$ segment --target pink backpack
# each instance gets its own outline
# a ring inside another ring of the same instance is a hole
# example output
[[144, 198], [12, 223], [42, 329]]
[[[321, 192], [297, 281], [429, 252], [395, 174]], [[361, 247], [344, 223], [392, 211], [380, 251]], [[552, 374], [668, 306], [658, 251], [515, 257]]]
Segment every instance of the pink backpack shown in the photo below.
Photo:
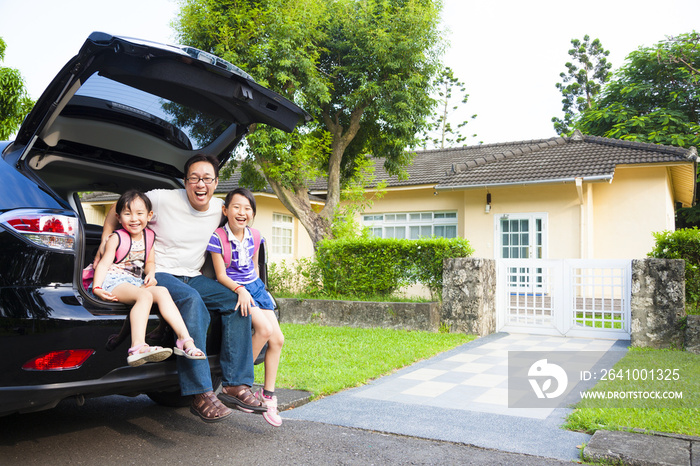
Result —
[[[226, 231], [223, 227], [218, 227], [215, 231], [221, 245], [222, 249], [222, 255], [227, 269], [229, 267], [232, 261], [232, 253], [231, 244], [228, 239], [228, 235]], [[253, 237], [254, 243], [254, 254], [258, 251], [261, 241], [261, 236], [259, 231], [253, 228], [248, 227], [250, 230]]]
[[[121, 228], [114, 231], [117, 235], [119, 240], [119, 243], [115, 252], [115, 256], [114, 263], [120, 263], [126, 258], [131, 248], [131, 235], [124, 229]], [[145, 257], [144, 262], [146, 262], [153, 247], [155, 240], [155, 232], [149, 228], [144, 228], [145, 244]], [[88, 289], [94, 277], [94, 269], [92, 264], [90, 264], [82, 271], [82, 279], [84, 288]]]

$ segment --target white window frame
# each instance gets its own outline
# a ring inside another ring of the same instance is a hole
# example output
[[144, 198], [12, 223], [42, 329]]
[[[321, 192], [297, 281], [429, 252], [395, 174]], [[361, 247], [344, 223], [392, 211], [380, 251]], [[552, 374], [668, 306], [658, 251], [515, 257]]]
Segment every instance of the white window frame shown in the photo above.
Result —
[[[372, 236], [385, 238], [416, 239], [435, 236], [439, 237], [454, 238], [458, 237], [458, 220], [457, 211], [418, 211], [410, 212], [366, 213], [362, 215], [362, 225], [368, 227]], [[445, 231], [449, 228], [453, 235], [435, 234], [436, 229]]]
[[[535, 212], [533, 213], [507, 213], [494, 216], [494, 243], [496, 246], [496, 254], [498, 259], [503, 259], [503, 241], [502, 220], [506, 219], [511, 220], [527, 220], [529, 225], [527, 251], [526, 257], [517, 257], [523, 259], [548, 259], [548, 216], [547, 212]], [[539, 231], [537, 230], [538, 220], [540, 223], [540, 227]]]
[[[496, 247], [496, 258], [517, 261], [522, 260], [521, 265], [508, 268], [506, 282], [509, 289], [514, 292], [537, 292], [541, 290], [545, 279], [545, 269], [538, 267], [532, 267], [533, 260], [548, 259], [548, 216], [546, 212], [528, 213], [502, 214], [494, 216], [494, 243]], [[519, 222], [508, 238], [508, 244], [504, 244], [505, 234], [503, 227], [503, 220]], [[504, 257], [504, 247], [516, 248], [518, 252], [517, 257], [511, 257], [515, 254], [509, 254], [509, 258]], [[524, 220], [527, 224], [527, 233], [522, 229]], [[526, 233], [526, 237], [521, 233]]]
[[[270, 249], [269, 253], [271, 257], [284, 258], [293, 257], [294, 233], [294, 218], [290, 215], [281, 213], [273, 212], [272, 221], [272, 234], [270, 240]], [[280, 232], [287, 232], [290, 234], [286, 235], [280, 234]], [[285, 244], [285, 240], [288, 240], [288, 244]]]

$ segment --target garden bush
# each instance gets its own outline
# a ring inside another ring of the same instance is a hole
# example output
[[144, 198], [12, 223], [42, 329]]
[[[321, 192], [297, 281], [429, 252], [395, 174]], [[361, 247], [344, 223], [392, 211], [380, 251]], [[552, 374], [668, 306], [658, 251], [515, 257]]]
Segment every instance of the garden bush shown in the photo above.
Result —
[[390, 295], [401, 287], [421, 283], [429, 289], [434, 298], [440, 299], [442, 283], [443, 259], [448, 258], [471, 256], [473, 250], [466, 239], [427, 238], [416, 240], [385, 238], [358, 238], [324, 241], [319, 243], [316, 253], [316, 258], [322, 279], [323, 287], [333, 293], [353, 292], [359, 295]]
[[285, 260], [278, 262], [268, 264], [268, 287], [272, 293], [281, 297], [299, 295], [318, 297], [322, 297], [322, 283], [320, 275], [320, 270], [316, 261], [311, 258], [301, 258], [289, 261]]
[[331, 299], [335, 296], [354, 296], [360, 299], [372, 299], [378, 297], [387, 297], [401, 288], [414, 284], [422, 284], [429, 289], [434, 299], [440, 299], [442, 288], [443, 259], [470, 256], [473, 250], [466, 239], [427, 238], [415, 240], [372, 238], [352, 239], [328, 240], [319, 243], [314, 259], [299, 259], [290, 263], [283, 261], [269, 265], [269, 286], [272, 292], [281, 295], [299, 295]]
[[685, 259], [685, 283], [686, 311], [691, 314], [700, 314], [700, 230], [696, 227], [689, 229], [680, 229], [673, 232], [665, 231], [653, 234], [656, 241], [655, 248], [647, 255], [655, 258], [678, 259]]

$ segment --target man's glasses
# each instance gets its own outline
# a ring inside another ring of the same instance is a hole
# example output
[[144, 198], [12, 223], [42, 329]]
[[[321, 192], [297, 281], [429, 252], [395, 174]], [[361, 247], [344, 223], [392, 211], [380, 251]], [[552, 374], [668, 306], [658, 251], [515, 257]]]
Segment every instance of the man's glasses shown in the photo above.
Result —
[[198, 184], [200, 180], [204, 182], [207, 186], [208, 185], [212, 184], [215, 179], [216, 178], [208, 177], [201, 178], [197, 176], [191, 176], [185, 179], [190, 184]]

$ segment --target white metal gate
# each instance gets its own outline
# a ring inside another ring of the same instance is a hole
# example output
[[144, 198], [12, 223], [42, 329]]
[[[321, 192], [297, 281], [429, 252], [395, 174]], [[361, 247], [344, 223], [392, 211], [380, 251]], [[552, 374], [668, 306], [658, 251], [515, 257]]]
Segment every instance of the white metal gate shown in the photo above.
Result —
[[537, 259], [499, 259], [497, 283], [497, 330], [501, 331], [616, 339], [630, 339], [631, 260], [595, 260], [575, 259], [559, 260]]

